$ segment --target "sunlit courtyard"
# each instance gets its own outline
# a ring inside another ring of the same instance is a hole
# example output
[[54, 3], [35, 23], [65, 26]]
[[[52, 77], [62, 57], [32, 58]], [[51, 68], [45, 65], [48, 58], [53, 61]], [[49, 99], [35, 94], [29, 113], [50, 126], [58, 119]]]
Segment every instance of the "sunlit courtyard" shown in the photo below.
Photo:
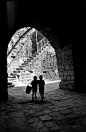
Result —
[[[8, 45], [7, 56], [7, 66], [8, 80], [8, 84], [11, 84], [10, 86], [8, 85], [8, 90], [9, 94], [22, 94], [22, 92], [25, 92], [26, 86], [30, 84], [34, 76], [37, 76], [37, 79], [39, 79], [39, 75], [43, 75], [43, 79], [45, 80], [45, 91], [49, 91], [54, 89], [58, 89], [59, 87], [59, 83], [61, 80], [59, 77], [57, 62], [55, 51], [46, 37], [40, 32], [35, 29], [35, 28], [26, 27], [16, 31], [14, 35], [12, 37]], [[13, 89], [13, 93], [12, 91]]]

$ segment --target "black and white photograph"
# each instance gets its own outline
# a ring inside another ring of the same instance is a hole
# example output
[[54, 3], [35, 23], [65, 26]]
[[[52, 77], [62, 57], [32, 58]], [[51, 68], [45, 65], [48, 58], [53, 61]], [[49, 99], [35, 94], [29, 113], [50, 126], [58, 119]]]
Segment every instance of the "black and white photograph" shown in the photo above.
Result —
[[86, 52], [85, 29], [85, 25], [86, 5], [85, 0], [0, 0], [0, 132], [86, 132]]

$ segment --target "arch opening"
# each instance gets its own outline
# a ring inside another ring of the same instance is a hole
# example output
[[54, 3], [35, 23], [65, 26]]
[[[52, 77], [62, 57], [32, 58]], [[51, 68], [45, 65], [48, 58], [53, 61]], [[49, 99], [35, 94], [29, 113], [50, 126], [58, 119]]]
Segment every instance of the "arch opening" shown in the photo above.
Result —
[[43, 77], [45, 81], [46, 85], [48, 83], [60, 82], [61, 80], [59, 77], [57, 62], [57, 60], [54, 48], [51, 45], [47, 38], [40, 32], [34, 28], [26, 27], [23, 28], [18, 30], [17, 30], [13, 36], [12, 37], [8, 45], [7, 56], [7, 65], [8, 81], [8, 85], [13, 84], [13, 86], [25, 86], [31, 82], [33, 78], [34, 75], [36, 75], [39, 80], [39, 75], [43, 75]]

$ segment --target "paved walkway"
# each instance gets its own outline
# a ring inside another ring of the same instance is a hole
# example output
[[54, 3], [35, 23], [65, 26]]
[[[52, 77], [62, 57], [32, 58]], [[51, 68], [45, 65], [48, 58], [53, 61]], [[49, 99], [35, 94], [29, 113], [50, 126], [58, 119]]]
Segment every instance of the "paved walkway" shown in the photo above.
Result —
[[[9, 94], [9, 99], [7, 102], [1, 103], [1, 112], [0, 125], [1, 132], [86, 132], [86, 96], [85, 94], [81, 94], [62, 90], [60, 89], [56, 89], [58, 90], [46, 91], [45, 96], [44, 102], [42, 102], [41, 103], [40, 98], [39, 94], [38, 97], [36, 101], [34, 102], [31, 101], [31, 95], [27, 95], [27, 96], [23, 94], [23, 97], [22, 94], [16, 94], [16, 96], [11, 96], [13, 95]], [[17, 89], [13, 90], [16, 91], [16, 90]]]

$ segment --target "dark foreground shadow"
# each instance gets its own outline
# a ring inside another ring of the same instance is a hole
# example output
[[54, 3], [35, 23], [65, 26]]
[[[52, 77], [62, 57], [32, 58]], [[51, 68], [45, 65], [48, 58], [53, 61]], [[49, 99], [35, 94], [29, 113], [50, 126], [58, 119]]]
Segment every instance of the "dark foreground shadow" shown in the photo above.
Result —
[[36, 104], [47, 104], [51, 102], [47, 100], [40, 101], [42, 100], [37, 100], [31, 101], [33, 100], [28, 100], [26, 101], [22, 101], [18, 103], [21, 104], [28, 104], [26, 103], [33, 104], [31, 103]]
[[18, 104], [35, 104], [33, 105], [38, 104], [49, 104], [51, 101], [45, 97], [43, 101], [42, 102], [40, 98], [38, 98], [33, 101], [31, 101], [33, 100], [29, 98], [29, 99], [24, 98], [26, 99], [23, 99], [19, 100], [21, 99], [16, 99], [16, 98], [11, 96], [10, 94], [7, 102], [9, 103]]

